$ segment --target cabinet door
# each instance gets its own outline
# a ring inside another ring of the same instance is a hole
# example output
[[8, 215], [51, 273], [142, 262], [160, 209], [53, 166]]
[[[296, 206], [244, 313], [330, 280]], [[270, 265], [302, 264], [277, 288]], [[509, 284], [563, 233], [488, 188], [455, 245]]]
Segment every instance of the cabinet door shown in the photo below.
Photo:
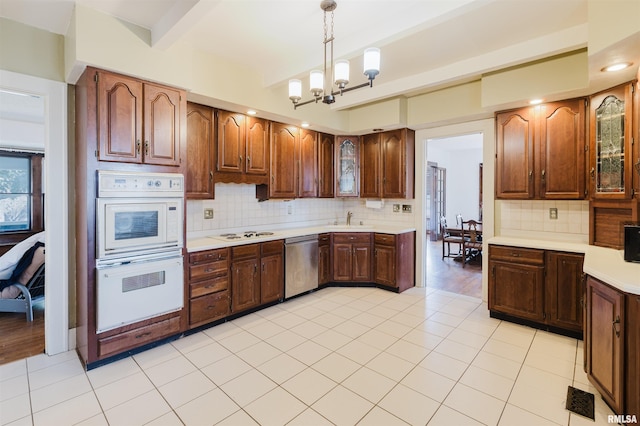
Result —
[[328, 134], [320, 133], [319, 136], [319, 156], [318, 160], [319, 168], [318, 172], [319, 174], [318, 197], [325, 198], [334, 198], [334, 178], [335, 174], [334, 169], [334, 137]]
[[283, 298], [284, 274], [284, 264], [282, 254], [266, 256], [261, 259], [261, 287], [260, 302], [262, 304], [279, 300]]
[[98, 113], [97, 117], [99, 130], [98, 137], [99, 161], [110, 161], [140, 163], [142, 159], [142, 154], [143, 86], [142, 82], [134, 79], [103, 72], [97, 72], [98, 81], [97, 96]]
[[370, 244], [362, 245], [364, 244], [353, 244], [353, 250], [352, 281], [367, 282], [371, 282], [372, 270], [372, 250]]
[[231, 268], [232, 296], [232, 313], [240, 312], [254, 307], [260, 305], [260, 276], [258, 273], [258, 259], [254, 258], [252, 259], [234, 261]]
[[144, 86], [144, 163], [158, 165], [179, 166], [180, 162], [180, 106], [181, 94], [178, 90], [147, 83]]
[[406, 144], [403, 135], [403, 130], [397, 130], [393, 131], [385, 132], [381, 134], [382, 154], [382, 198], [405, 198], [406, 196], [406, 151]]
[[245, 115], [219, 110], [217, 113], [218, 128], [217, 145], [217, 171], [222, 172], [243, 173], [244, 169], [245, 130]]
[[268, 173], [269, 161], [269, 125], [268, 121], [260, 118], [250, 116], [246, 118], [247, 122], [246, 159], [246, 173], [254, 175], [265, 175]]
[[297, 194], [296, 169], [297, 158], [296, 151], [299, 135], [296, 127], [274, 122], [271, 127], [270, 159], [271, 163], [270, 169], [271, 177], [269, 187], [269, 194], [271, 198], [295, 198]]
[[319, 269], [318, 267], [319, 275], [318, 279], [320, 285], [328, 283], [331, 279], [330, 268], [330, 249], [329, 245], [320, 245], [319, 248]]
[[381, 134], [370, 134], [362, 137], [360, 163], [360, 174], [361, 178], [360, 189], [360, 197], [365, 198], [380, 198], [382, 195], [382, 167], [381, 156], [382, 152], [381, 145]]
[[489, 309], [495, 311], [525, 319], [541, 322], [544, 314], [543, 299], [544, 267], [524, 264], [494, 261], [490, 263], [491, 276], [489, 282]]
[[214, 198], [213, 165], [214, 157], [213, 132], [214, 128], [213, 115], [213, 109], [208, 107], [191, 103], [187, 103], [187, 162], [188, 166], [185, 171], [186, 189], [186, 197], [189, 199], [209, 199]]
[[625, 313], [626, 321], [625, 327], [626, 335], [625, 334], [626, 341], [626, 376], [636, 380], [628, 380], [626, 390], [625, 388], [626, 396], [625, 409], [626, 413], [640, 413], [640, 376], [640, 295], [626, 294], [626, 301]]
[[396, 251], [394, 246], [377, 246], [375, 247], [374, 260], [374, 281], [379, 284], [391, 286], [396, 286], [396, 279], [395, 281], [396, 273], [395, 267]]
[[622, 413], [624, 392], [624, 294], [588, 276], [587, 281], [587, 304], [587, 321], [585, 329], [585, 342], [587, 362], [587, 374], [590, 380], [594, 384], [601, 394], [603, 399], [609, 404], [616, 413]]
[[299, 148], [299, 156], [298, 197], [317, 197], [318, 191], [318, 169], [317, 132], [301, 129], [300, 133]]
[[546, 252], [545, 310], [546, 323], [555, 326], [565, 329], [582, 332], [583, 318], [582, 306], [583, 302], [583, 255], [555, 252]]
[[531, 108], [517, 110], [503, 113], [496, 115], [497, 138], [496, 155], [496, 197], [508, 199], [528, 199], [534, 197], [534, 152], [533, 148], [534, 142], [534, 114]]
[[590, 142], [591, 158], [590, 162], [591, 194], [593, 198], [608, 199], [625, 199], [631, 197], [632, 187], [632, 165], [633, 157], [632, 153], [633, 117], [633, 83], [628, 83], [592, 96], [590, 102]]
[[552, 199], [582, 199], [586, 197], [585, 189], [585, 161], [586, 142], [585, 137], [585, 100], [580, 99], [552, 103], [540, 106], [539, 156], [541, 165], [539, 194], [541, 198]]
[[333, 248], [333, 281], [351, 281], [352, 277], [352, 244], [334, 243]]
[[335, 156], [336, 162], [336, 168], [335, 197], [357, 197], [359, 194], [359, 151], [360, 147], [358, 137], [346, 136], [338, 136], [335, 145], [336, 152]]

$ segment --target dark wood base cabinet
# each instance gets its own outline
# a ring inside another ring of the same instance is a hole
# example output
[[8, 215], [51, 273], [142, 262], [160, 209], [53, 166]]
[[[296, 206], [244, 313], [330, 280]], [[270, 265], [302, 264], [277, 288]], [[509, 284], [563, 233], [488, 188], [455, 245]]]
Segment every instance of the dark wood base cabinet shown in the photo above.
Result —
[[193, 253], [189, 254], [189, 327], [192, 328], [230, 315], [229, 268], [229, 248], [211, 250]]
[[585, 361], [585, 370], [590, 381], [599, 392], [604, 400], [616, 414], [640, 416], [640, 330], [640, 296], [623, 292], [601, 281], [589, 276], [586, 285]]
[[489, 307], [491, 316], [522, 323], [566, 335], [582, 338], [583, 307], [583, 279], [582, 268], [584, 256], [577, 254], [526, 248], [489, 245]]
[[415, 285], [415, 232], [409, 232], [396, 235], [378, 233], [374, 234], [374, 283], [394, 288], [401, 292]]

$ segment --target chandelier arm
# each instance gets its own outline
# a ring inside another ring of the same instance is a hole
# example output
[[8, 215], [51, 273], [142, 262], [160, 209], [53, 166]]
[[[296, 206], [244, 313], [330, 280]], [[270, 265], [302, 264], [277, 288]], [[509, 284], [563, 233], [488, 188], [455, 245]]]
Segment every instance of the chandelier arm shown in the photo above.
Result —
[[317, 97], [307, 101], [301, 102], [295, 102], [294, 105], [294, 110], [298, 108], [297, 107], [305, 105], [312, 103], [316, 103], [321, 99], [322, 99], [321, 97]]
[[336, 95], [338, 94], [342, 95], [344, 93], [354, 90], [366, 87], [373, 87], [373, 80], [369, 80], [369, 81], [358, 85], [346, 88], [336, 91], [332, 92], [332, 95]]

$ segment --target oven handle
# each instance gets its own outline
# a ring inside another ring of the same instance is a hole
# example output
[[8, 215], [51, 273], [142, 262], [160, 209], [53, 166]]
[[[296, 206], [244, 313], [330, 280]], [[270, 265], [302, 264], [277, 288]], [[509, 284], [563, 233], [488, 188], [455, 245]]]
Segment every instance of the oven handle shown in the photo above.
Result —
[[130, 265], [139, 265], [147, 263], [169, 260], [176, 260], [179, 265], [183, 265], [183, 257], [180, 251], [176, 252], [166, 253], [161, 254], [136, 256], [134, 257], [122, 258], [115, 260], [96, 260], [96, 269], [101, 270]]

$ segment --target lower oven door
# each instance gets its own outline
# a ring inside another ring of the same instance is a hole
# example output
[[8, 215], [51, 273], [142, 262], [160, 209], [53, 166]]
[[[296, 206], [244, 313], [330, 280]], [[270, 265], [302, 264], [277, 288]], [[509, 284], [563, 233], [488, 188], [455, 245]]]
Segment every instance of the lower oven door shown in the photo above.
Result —
[[184, 303], [183, 274], [183, 259], [180, 250], [162, 255], [137, 256], [125, 259], [121, 259], [117, 262], [97, 262], [97, 329], [98, 333], [160, 315], [182, 309]]

